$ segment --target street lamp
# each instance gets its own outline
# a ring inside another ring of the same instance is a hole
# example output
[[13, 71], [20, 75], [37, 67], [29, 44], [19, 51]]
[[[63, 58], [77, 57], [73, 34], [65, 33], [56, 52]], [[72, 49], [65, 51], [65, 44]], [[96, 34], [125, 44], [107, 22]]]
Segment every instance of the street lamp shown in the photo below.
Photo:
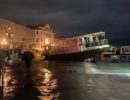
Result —
[[49, 43], [50, 45], [49, 40], [50, 39], [46, 38], [45, 42], [46, 48], [45, 46], [45, 50], [49, 50]]
[[51, 49], [51, 44], [48, 38], [45, 39], [44, 49], [45, 51], [44, 52], [45, 54], [49, 54]]
[[1, 48], [5, 48], [3, 47], [8, 44], [6, 40], [7, 39], [3, 39], [1, 42]]
[[50, 43], [48, 38], [46, 38], [45, 43], [46, 45], [50, 45], [48, 44]]
[[10, 46], [11, 42], [12, 37], [13, 39], [14, 33], [13, 35], [12, 30], [10, 26], [9, 25], [5, 34], [9, 42], [9, 53], [8, 58], [10, 61], [10, 55], [11, 51], [10, 53], [11, 48], [11, 44]]

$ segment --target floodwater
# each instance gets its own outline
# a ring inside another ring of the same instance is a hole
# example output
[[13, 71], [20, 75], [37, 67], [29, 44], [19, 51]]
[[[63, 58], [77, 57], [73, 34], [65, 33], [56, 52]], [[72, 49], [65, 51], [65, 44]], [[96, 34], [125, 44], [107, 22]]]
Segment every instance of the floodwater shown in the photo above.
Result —
[[[0, 89], [1, 91], [3, 85], [3, 99], [6, 100], [129, 100], [130, 96], [129, 94], [130, 92], [130, 63], [98, 63], [76, 62], [57, 62], [39, 61], [37, 62], [33, 62], [33, 64], [31, 68], [28, 72], [29, 73], [29, 77], [27, 77], [27, 73], [26, 69], [21, 66], [17, 67], [18, 68], [10, 67], [4, 67], [4, 72], [3, 75], [1, 70]], [[0, 99], [2, 99], [2, 92], [0, 92], [1, 94], [1, 98]], [[3, 78], [3, 83], [2, 81]]]

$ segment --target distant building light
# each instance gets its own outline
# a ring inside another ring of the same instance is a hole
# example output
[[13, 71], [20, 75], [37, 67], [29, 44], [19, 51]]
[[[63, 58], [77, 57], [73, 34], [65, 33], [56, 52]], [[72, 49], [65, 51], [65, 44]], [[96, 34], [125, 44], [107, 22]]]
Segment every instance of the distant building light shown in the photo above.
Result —
[[49, 48], [50, 47], [46, 46], [46, 50], [49, 50]]
[[50, 39], [46, 38], [45, 43], [47, 46], [49, 44], [49, 40]]

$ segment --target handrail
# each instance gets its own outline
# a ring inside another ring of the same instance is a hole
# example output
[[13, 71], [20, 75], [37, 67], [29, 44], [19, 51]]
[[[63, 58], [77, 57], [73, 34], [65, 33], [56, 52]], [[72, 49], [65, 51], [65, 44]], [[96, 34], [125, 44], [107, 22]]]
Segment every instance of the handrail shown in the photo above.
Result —
[[89, 42], [83, 43], [78, 45], [81, 45], [79, 46], [83, 45], [87, 45], [91, 47], [96, 46], [107, 45], [108, 44], [108, 40], [106, 39], [101, 39], [103, 40]]

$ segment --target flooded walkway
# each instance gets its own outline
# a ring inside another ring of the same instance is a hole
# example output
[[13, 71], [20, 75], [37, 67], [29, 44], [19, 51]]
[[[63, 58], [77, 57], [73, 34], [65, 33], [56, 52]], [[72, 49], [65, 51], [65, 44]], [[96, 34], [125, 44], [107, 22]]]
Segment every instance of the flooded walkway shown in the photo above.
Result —
[[30, 71], [30, 78], [27, 83], [18, 94], [15, 98], [15, 100], [47, 100], [58, 99], [60, 94], [57, 89], [58, 89], [58, 85], [57, 81], [53, 75], [51, 71], [46, 68], [47, 67], [46, 62], [34, 62], [32, 67]]
[[[129, 64], [108, 64], [102, 63], [96, 64], [81, 62], [59, 62], [35, 61], [37, 62], [33, 62], [33, 64], [29, 72], [29, 79], [27, 76], [26, 68], [22, 68], [22, 65], [17, 68], [5, 68], [4, 81], [4, 99], [7, 100], [129, 100], [130, 96], [129, 97], [130, 89], [130, 82], [129, 69]], [[121, 67], [123, 66], [124, 68]]]

